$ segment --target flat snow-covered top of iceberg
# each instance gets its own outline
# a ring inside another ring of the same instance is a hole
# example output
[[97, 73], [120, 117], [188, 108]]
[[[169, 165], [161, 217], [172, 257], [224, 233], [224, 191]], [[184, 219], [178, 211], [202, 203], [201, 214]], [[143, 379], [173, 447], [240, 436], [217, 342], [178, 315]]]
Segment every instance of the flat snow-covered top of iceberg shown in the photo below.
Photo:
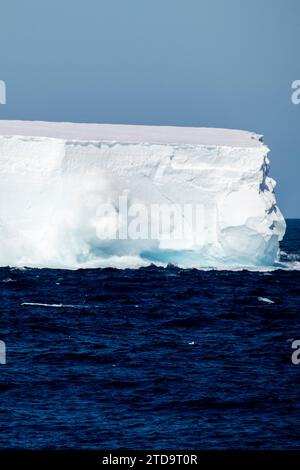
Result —
[[70, 140], [105, 141], [112, 141], [138, 143], [136, 142], [166, 144], [184, 144], [241, 147], [246, 148], [251, 147], [259, 147], [263, 145], [261, 141], [261, 136], [253, 132], [239, 130], [195, 127], [155, 126], [131, 125], [101, 124], [61, 123], [37, 121], [26, 121], [0, 120], [0, 135], [15, 135], [35, 137], [46, 137]]

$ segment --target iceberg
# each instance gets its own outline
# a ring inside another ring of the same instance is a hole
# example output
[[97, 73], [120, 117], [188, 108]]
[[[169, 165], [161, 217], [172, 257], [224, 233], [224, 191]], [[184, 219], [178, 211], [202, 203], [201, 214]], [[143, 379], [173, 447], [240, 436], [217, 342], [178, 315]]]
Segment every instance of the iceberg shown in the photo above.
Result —
[[154, 264], [164, 266], [170, 263], [186, 268], [225, 268], [274, 266], [278, 258], [279, 244], [285, 233], [285, 221], [277, 205], [274, 192], [275, 182], [269, 175], [268, 147], [263, 144], [262, 136], [252, 132], [225, 129], [153, 126], [64, 123], [17, 121], [0, 121], [0, 266], [64, 268], [70, 269], [103, 267], [132, 268]]

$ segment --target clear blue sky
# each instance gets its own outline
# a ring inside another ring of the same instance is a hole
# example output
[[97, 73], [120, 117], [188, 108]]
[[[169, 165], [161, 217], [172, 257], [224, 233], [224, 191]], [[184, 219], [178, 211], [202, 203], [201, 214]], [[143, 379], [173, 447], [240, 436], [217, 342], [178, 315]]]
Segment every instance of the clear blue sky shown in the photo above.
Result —
[[16, 119], [195, 126], [223, 127], [253, 130], [265, 135], [265, 141], [271, 149], [272, 176], [278, 181], [277, 192], [280, 207], [286, 217], [300, 217], [299, 199], [300, 187], [300, 107], [291, 104], [291, 83], [300, 77], [300, 0], [50, 0], [2, 0], [0, 7], [0, 78], [7, 82], [7, 104], [0, 107], [0, 119]]

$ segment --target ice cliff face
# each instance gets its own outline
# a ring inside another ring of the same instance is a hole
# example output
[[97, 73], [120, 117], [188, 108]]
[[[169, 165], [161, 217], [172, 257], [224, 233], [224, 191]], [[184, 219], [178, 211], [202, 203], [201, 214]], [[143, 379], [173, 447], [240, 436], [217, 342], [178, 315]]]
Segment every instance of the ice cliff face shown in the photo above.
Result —
[[276, 261], [279, 241], [285, 233], [285, 222], [276, 204], [274, 193], [275, 181], [268, 176], [269, 170], [268, 148], [261, 143], [260, 136], [249, 132], [218, 129], [103, 125], [0, 121], [0, 265], [72, 268], [113, 266], [120, 267], [136, 267], [153, 263], [160, 264], [173, 263], [186, 267], [204, 267], [271, 266]]

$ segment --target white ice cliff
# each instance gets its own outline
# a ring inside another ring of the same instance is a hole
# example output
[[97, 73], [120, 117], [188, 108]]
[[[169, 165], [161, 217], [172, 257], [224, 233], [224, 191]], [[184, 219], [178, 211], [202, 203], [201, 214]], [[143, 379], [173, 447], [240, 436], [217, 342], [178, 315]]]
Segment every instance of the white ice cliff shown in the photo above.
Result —
[[[137, 267], [153, 263], [161, 265], [171, 263], [186, 267], [211, 267], [222, 268], [271, 266], [276, 262], [279, 243], [285, 233], [285, 223], [274, 196], [275, 181], [268, 176], [269, 168], [268, 149], [257, 134], [243, 131], [221, 129], [57, 123], [12, 121], [0, 121], [0, 266], [69, 268], [92, 267]], [[169, 225], [166, 221], [165, 207], [172, 207], [175, 211]], [[184, 227], [182, 232], [177, 230], [181, 223]]]

